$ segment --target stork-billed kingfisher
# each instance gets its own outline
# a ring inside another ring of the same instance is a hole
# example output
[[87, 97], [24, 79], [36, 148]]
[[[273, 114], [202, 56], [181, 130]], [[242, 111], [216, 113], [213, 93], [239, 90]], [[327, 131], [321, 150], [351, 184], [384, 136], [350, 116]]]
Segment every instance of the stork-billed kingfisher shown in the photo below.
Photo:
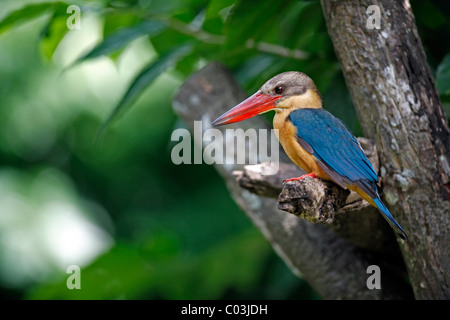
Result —
[[406, 239], [407, 235], [383, 203], [378, 192], [378, 176], [364, 152], [359, 142], [344, 123], [323, 108], [321, 96], [312, 79], [302, 72], [291, 72], [282, 73], [270, 79], [254, 94], [215, 120], [212, 124], [217, 126], [238, 122], [271, 110], [275, 110], [273, 125], [278, 139], [289, 157], [295, 164], [308, 173], [300, 177], [289, 179], [285, 181], [299, 180], [307, 176], [332, 181], [343, 188], [353, 190], [372, 205], [378, 209], [401, 238]]

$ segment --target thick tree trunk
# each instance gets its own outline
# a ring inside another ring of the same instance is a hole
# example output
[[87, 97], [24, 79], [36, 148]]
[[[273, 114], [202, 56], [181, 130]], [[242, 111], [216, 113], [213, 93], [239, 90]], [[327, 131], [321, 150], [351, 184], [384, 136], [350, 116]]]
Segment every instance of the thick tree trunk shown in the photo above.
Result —
[[[321, 0], [329, 33], [339, 60], [365, 135], [374, 141], [378, 148], [385, 199], [393, 214], [409, 235], [409, 241], [400, 243], [416, 299], [450, 299], [450, 179], [450, 136], [447, 123], [415, 24], [409, 1], [372, 0], [350, 1]], [[366, 11], [370, 5], [377, 5], [380, 15], [380, 29], [368, 27], [367, 22], [377, 11]]]

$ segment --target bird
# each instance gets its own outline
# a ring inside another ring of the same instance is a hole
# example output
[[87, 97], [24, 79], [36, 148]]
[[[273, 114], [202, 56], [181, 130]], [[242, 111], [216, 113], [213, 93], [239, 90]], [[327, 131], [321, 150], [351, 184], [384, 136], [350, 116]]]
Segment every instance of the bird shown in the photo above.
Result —
[[293, 163], [305, 171], [305, 175], [285, 180], [285, 182], [299, 180], [307, 177], [318, 178], [335, 183], [344, 189], [348, 189], [356, 192], [371, 205], [378, 209], [389, 224], [403, 240], [407, 240], [407, 234], [395, 219], [381, 199], [378, 176], [357, 139], [351, 132], [344, 122], [334, 116], [322, 106], [322, 97], [313, 80], [304, 73], [296, 71], [289, 71], [278, 74], [269, 80], [255, 93], [222, 115], [212, 122], [213, 126], [225, 125], [241, 121], [269, 111], [274, 110], [273, 126], [277, 137], [284, 150]]

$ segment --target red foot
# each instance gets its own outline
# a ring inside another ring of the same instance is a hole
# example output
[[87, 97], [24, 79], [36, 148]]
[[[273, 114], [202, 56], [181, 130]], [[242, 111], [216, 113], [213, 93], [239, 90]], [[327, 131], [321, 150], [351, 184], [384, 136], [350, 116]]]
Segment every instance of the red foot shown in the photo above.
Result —
[[283, 182], [296, 181], [301, 180], [306, 177], [316, 178], [320, 178], [313, 173], [308, 173], [310, 174], [305, 174], [299, 177], [298, 177], [287, 179]]

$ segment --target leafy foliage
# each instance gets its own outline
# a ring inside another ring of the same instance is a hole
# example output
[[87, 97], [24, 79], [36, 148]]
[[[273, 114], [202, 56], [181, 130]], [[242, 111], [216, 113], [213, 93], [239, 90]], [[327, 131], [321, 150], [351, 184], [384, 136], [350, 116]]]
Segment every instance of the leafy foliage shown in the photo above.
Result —
[[[103, 40], [78, 59], [75, 63], [82, 63], [103, 55], [120, 55], [129, 43], [141, 36], [145, 35], [155, 49], [162, 61], [167, 61], [167, 57], [175, 47], [188, 45], [192, 48], [188, 53], [171, 58], [177, 72], [185, 76], [189, 75], [206, 61], [220, 60], [233, 70], [240, 70], [242, 84], [247, 88], [253, 90], [261, 85], [261, 81], [282, 71], [294, 69], [302, 70], [313, 77], [321, 90], [326, 90], [338, 71], [321, 13], [319, 1], [259, 1], [257, 8], [249, 1], [197, 1], [153, 1], [149, 2], [105, 1], [86, 2], [82, 5], [81, 12], [93, 12], [104, 19]], [[31, 18], [50, 11], [51, 17], [43, 32], [43, 49], [45, 56], [50, 57], [57, 44], [67, 32], [67, 27], [62, 22], [67, 16], [63, 2], [49, 2], [41, 4], [32, 5], [13, 11], [0, 24], [9, 25], [25, 13]], [[122, 98], [124, 104], [131, 94], [135, 97], [139, 96], [156, 77], [151, 77], [143, 84], [142, 74], [138, 74]], [[112, 111], [105, 125], [111, 123], [122, 107], [122, 103]], [[154, 66], [162, 66], [163, 63], [154, 62]], [[251, 72], [244, 72], [248, 67], [252, 68]], [[330, 70], [319, 74], [317, 70]]]
[[[170, 160], [170, 134], [173, 128], [183, 126], [170, 109], [171, 97], [185, 78], [210, 61], [220, 61], [230, 68], [243, 87], [251, 94], [269, 78], [283, 71], [300, 70], [311, 76], [323, 95], [325, 107], [348, 124], [355, 134], [360, 135], [361, 130], [327, 32], [319, 1], [265, 0], [254, 1], [234, 0], [77, 0], [65, 1], [3, 0], [0, 6], [0, 65], [2, 69], [0, 95], [0, 190], [9, 190], [0, 193], [0, 209], [14, 214], [0, 216], [0, 229], [4, 239], [14, 239], [19, 234], [32, 234], [38, 224], [26, 223], [33, 212], [41, 212], [43, 221], [36, 219], [42, 229], [46, 207], [60, 201], [109, 234], [115, 242], [107, 251], [98, 251], [95, 259], [83, 267], [83, 290], [70, 292], [65, 285], [66, 275], [56, 259], [36, 259], [45, 271], [38, 277], [26, 274], [27, 266], [8, 265], [8, 257], [33, 255], [25, 248], [35, 249], [41, 238], [23, 237], [20, 249], [0, 239], [0, 283], [3, 295], [36, 299], [164, 298], [169, 299], [198, 298], [210, 299], [231, 298], [318, 298], [303, 280], [294, 277], [229, 198], [221, 180], [210, 166], [174, 166]], [[450, 110], [449, 44], [441, 40], [450, 37], [449, 3], [439, 1], [419, 1], [411, 0], [431, 68], [436, 71], [436, 83], [448, 115]], [[82, 30], [69, 30], [66, 25], [69, 4], [81, 7]], [[98, 32], [98, 39], [87, 48], [85, 38]], [[104, 135], [100, 149], [94, 143], [99, 129]], [[58, 178], [42, 178], [42, 173], [49, 170]], [[73, 51], [79, 52], [71, 60], [64, 59]], [[83, 39], [76, 38], [85, 31]]]
[[148, 85], [154, 81], [156, 77], [157, 77], [165, 71], [172, 65], [176, 64], [176, 61], [188, 54], [193, 49], [188, 45], [183, 45], [176, 48], [157, 61], [153, 62], [142, 71], [133, 82], [119, 103], [102, 126], [100, 132], [101, 133], [119, 113], [130, 107], [131, 105]]
[[441, 95], [450, 95], [450, 54], [447, 54], [441, 64], [438, 67], [436, 75], [436, 83], [438, 91]]

